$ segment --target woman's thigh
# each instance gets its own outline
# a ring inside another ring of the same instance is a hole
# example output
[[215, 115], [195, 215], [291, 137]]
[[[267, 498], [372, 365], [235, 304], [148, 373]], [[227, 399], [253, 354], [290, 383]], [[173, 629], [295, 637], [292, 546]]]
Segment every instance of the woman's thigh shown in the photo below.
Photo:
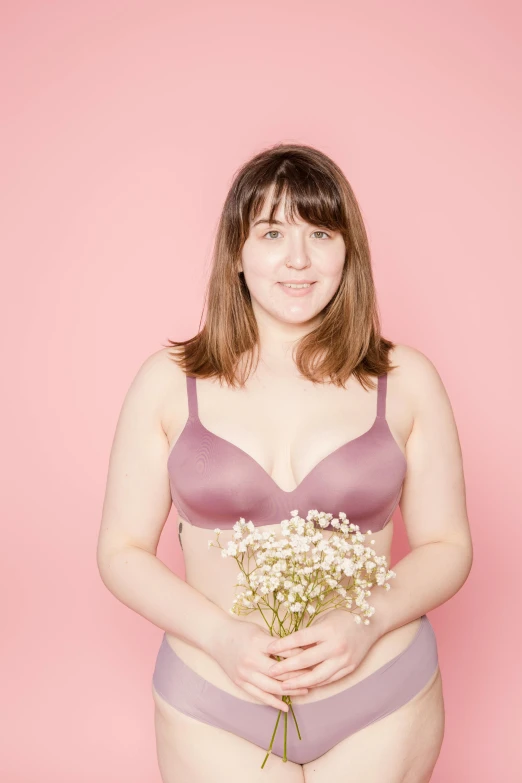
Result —
[[152, 685], [152, 690], [155, 707], [155, 721], [156, 744], [158, 763], [163, 783], [208, 783], [215, 780], [226, 780], [231, 783], [304, 783], [303, 767], [289, 761], [283, 762], [279, 756], [270, 756], [261, 770], [266, 750], [228, 731], [207, 724], [178, 711], [162, 698]]
[[303, 765], [305, 783], [391, 783], [428, 783], [439, 755], [443, 739], [445, 718], [442, 682], [439, 666], [423, 689], [408, 702], [388, 715], [351, 735], [337, 744], [318, 759]]

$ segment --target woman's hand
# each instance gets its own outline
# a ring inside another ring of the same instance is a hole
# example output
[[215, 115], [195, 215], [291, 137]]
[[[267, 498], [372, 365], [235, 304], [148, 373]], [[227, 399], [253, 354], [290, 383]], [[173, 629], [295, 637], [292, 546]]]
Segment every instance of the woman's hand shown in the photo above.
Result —
[[[334, 609], [317, 616], [309, 627], [302, 628], [283, 638], [273, 641], [267, 646], [266, 651], [280, 656], [292, 651], [292, 656], [268, 668], [267, 672], [268, 676], [276, 677], [285, 676], [285, 686], [293, 688], [318, 686], [333, 682], [354, 671], [380, 636], [378, 626], [373, 624], [371, 619], [368, 626], [356, 623], [349, 611], [341, 609]], [[314, 667], [308, 672], [301, 672], [306, 667]], [[307, 648], [300, 652], [298, 646]]]
[[[230, 618], [229, 622], [220, 627], [219, 636], [212, 644], [211, 654], [233, 682], [251, 695], [271, 706], [288, 712], [288, 705], [279, 698], [283, 695], [301, 695], [308, 692], [307, 687], [289, 688], [280, 680], [285, 678], [275, 678], [269, 674], [270, 667], [274, 662], [274, 658], [266, 651], [268, 639], [273, 639], [269, 632], [257, 624]], [[304, 651], [294, 644], [292, 650], [288, 650], [279, 656], [284, 658], [296, 656]], [[290, 675], [304, 674], [308, 671], [301, 667]]]

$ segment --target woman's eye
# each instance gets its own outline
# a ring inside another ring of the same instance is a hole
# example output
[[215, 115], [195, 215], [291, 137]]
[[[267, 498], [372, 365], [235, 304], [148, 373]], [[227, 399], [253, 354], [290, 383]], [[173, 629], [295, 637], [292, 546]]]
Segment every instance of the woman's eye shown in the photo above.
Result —
[[[329, 238], [329, 234], [325, 231], [319, 230], [316, 231], [312, 233], [315, 234], [321, 234], [325, 235], [325, 237]], [[265, 237], [270, 235], [273, 234], [279, 234], [280, 232], [276, 230], [271, 230], [264, 235]], [[275, 237], [270, 237], [271, 239]]]

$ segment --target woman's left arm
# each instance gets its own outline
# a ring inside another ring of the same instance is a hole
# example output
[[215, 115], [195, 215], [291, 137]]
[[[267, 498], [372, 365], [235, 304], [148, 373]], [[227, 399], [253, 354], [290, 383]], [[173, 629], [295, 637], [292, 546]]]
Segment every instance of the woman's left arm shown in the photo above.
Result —
[[370, 619], [378, 636], [414, 620], [450, 599], [464, 584], [472, 568], [473, 550], [466, 506], [465, 485], [461, 448], [451, 404], [439, 374], [430, 360], [420, 352], [408, 347], [406, 351], [407, 379], [414, 408], [414, 423], [406, 444], [407, 471], [400, 503], [400, 507], [411, 551], [391, 568], [398, 575], [390, 581], [390, 591], [374, 588], [368, 602], [376, 608], [375, 615]]
[[[462, 455], [457, 429], [449, 399], [439, 374], [430, 360], [421, 352], [407, 346], [400, 346], [401, 385], [410, 396], [413, 409], [413, 426], [406, 444], [407, 471], [400, 502], [400, 507], [411, 551], [391, 568], [397, 575], [390, 582], [390, 591], [375, 586], [367, 602], [376, 608], [369, 625], [356, 626], [346, 610], [338, 609], [319, 617], [308, 627], [302, 628], [282, 639], [272, 641], [266, 650], [270, 653], [298, 652], [292, 648], [315, 645], [275, 665], [271, 674], [280, 675], [292, 685], [309, 687], [334, 680], [356, 668], [376, 641], [385, 634], [414, 620], [450, 599], [464, 584], [471, 570], [473, 555], [471, 536], [467, 515]], [[314, 670], [292, 678], [292, 671], [315, 665]], [[368, 535], [364, 545], [369, 545], [372, 536]]]

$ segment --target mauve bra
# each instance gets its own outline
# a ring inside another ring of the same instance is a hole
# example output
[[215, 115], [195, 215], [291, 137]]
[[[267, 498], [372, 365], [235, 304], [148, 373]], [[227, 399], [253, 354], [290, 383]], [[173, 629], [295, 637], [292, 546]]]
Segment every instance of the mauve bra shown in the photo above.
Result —
[[169, 455], [167, 463], [173, 503], [181, 516], [193, 525], [209, 529], [230, 529], [241, 516], [256, 525], [276, 524], [289, 517], [295, 508], [303, 519], [311, 509], [336, 515], [344, 511], [349, 521], [359, 526], [361, 533], [380, 531], [389, 521], [399, 501], [407, 466], [406, 459], [391, 432], [385, 417], [387, 374], [378, 376], [377, 412], [372, 426], [361, 435], [341, 445], [312, 468], [293, 491], [282, 490], [256, 460], [239, 447], [206, 429], [199, 419], [195, 376], [186, 376], [189, 416], [183, 429]]

